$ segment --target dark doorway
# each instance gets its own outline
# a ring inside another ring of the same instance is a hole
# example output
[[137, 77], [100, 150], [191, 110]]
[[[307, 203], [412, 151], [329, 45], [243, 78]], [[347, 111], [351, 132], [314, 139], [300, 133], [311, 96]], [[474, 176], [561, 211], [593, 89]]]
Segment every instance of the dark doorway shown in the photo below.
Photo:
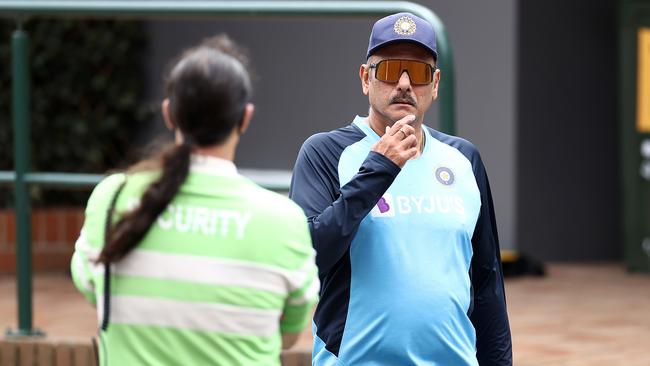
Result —
[[571, 1], [552, 0], [543, 2], [533, 1], [520, 1], [518, 12], [518, 129], [517, 150], [518, 224], [517, 235], [519, 250], [541, 260], [564, 261], [619, 260], [623, 256], [619, 233], [619, 188], [620, 172], [616, 109], [617, 71], [616, 2], [611, 0]]

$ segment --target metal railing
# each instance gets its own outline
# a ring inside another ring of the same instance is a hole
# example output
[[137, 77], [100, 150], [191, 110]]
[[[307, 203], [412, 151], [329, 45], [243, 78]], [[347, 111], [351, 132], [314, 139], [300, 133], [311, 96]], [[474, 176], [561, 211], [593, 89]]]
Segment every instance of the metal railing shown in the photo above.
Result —
[[101, 179], [100, 175], [87, 174], [30, 172], [30, 116], [29, 35], [22, 27], [25, 20], [35, 16], [88, 18], [93, 17], [150, 19], [160, 17], [170, 18], [205, 17], [221, 15], [265, 16], [381, 16], [406, 10], [432, 23], [437, 35], [438, 67], [445, 72], [440, 84], [440, 130], [451, 134], [455, 133], [454, 96], [454, 75], [451, 50], [447, 34], [442, 22], [431, 10], [421, 5], [410, 2], [388, 1], [184, 1], [153, 0], [111, 1], [79, 0], [70, 1], [20, 0], [0, 0], [0, 17], [16, 19], [17, 27], [12, 36], [11, 52], [12, 72], [12, 109], [14, 136], [14, 172], [0, 171], [0, 184], [10, 184], [14, 186], [15, 200], [17, 245], [16, 246], [18, 307], [18, 329], [10, 335], [27, 336], [40, 334], [32, 328], [32, 281], [30, 207], [28, 185], [33, 184], [56, 186], [67, 188], [94, 185]]

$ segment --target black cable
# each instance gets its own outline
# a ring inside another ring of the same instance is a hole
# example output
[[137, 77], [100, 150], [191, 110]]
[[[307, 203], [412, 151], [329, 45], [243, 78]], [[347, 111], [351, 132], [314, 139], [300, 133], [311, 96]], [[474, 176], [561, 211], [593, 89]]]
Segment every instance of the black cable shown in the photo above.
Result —
[[[101, 331], [107, 331], [110, 318], [110, 263], [104, 263], [104, 282], [103, 313], [103, 317], [101, 325]], [[109, 241], [112, 228], [113, 214], [115, 205], [120, 194], [126, 183], [126, 179], [118, 188], [114, 194], [110, 203], [107, 213], [106, 221], [105, 222], [104, 245], [107, 245]]]

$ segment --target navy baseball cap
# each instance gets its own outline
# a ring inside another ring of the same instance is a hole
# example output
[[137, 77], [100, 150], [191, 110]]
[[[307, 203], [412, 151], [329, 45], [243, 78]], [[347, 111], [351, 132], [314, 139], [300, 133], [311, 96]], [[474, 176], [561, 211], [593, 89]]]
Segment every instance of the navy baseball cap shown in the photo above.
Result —
[[438, 57], [436, 46], [436, 39], [434, 29], [430, 23], [410, 13], [402, 12], [385, 17], [374, 23], [370, 37], [367, 53], [367, 59], [380, 48], [389, 44], [400, 42], [410, 42], [415, 43], [423, 47], [433, 55], [436, 61]]

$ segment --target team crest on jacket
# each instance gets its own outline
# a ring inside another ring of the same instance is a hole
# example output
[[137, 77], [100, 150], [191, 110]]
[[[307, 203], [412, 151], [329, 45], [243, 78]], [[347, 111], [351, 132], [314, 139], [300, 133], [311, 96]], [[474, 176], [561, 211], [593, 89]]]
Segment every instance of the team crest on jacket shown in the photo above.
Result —
[[441, 184], [446, 185], [450, 185], [454, 183], [455, 179], [455, 177], [453, 173], [450, 168], [445, 167], [441, 167], [436, 170], [435, 175], [436, 178]]

